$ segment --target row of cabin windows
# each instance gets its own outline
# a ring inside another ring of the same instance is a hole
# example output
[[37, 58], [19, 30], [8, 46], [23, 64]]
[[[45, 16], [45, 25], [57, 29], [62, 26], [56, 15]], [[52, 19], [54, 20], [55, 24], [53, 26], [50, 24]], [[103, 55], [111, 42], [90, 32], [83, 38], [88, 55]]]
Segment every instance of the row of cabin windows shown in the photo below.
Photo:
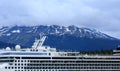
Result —
[[16, 68], [12, 67], [5, 67], [5, 69], [120, 69], [120, 67], [14, 67]]
[[[15, 62], [19, 62], [21, 61], [19, 60], [15, 60]], [[27, 61], [25, 60], [24, 60], [25, 63]], [[21, 62], [23, 62], [23, 61], [22, 59]]]
[[[13, 65], [18, 66], [16, 65], [21, 66], [19, 65], [24, 66], [22, 65], [29, 66], [120, 66], [120, 64], [96, 64], [98, 63], [94, 64], [95, 63], [88, 64], [90, 63], [86, 64], [71, 64], [73, 63], [69, 64], [62, 63], [60, 64], [51, 64], [53, 63], [49, 64], [44, 64], [46, 63], [42, 64], [22, 64], [24, 63], [19, 64], [21, 63], [17, 64], [16, 63]], [[9, 64], [12, 65], [14, 64]]]
[[24, 69], [120, 69], [120, 67], [24, 67]]
[[[80, 61], [82, 60], [78, 61], [80, 60], [72, 61], [63, 61], [65, 60], [61, 61], [49, 61], [51, 60], [47, 61], [42, 61], [38, 60], [40, 61], [36, 60], [32, 60], [28, 59], [30, 60], [20, 60], [22, 61], [18, 60], [15, 60], [15, 62], [66, 62], [66, 63], [68, 62], [72, 63], [70, 62], [75, 63], [94, 63], [92, 62], [99, 63], [120, 63], [120, 61]], [[34, 58], [37, 59], [52, 59], [49, 57], [41, 57], [39, 58]], [[14, 60], [8, 60], [12, 62]], [[26, 58], [28, 58], [27, 56]], [[31, 56], [31, 58], [32, 58], [32, 57]], [[61, 58], [61, 60], [62, 60], [62, 59]]]
[[17, 71], [59, 71], [57, 70], [14, 70]]
[[17, 65], [20, 66], [20, 65], [23, 66], [23, 65], [28, 66], [120, 66], [120, 64], [91, 64], [93, 63], [89, 64], [71, 64], [73, 63], [69, 64], [62, 63], [60, 64], [44, 64], [46, 63], [42, 64], [24, 64], [20, 63], [22, 64], [15, 64], [16, 67]]
[[5, 67], [5, 69], [21, 69], [19, 68], [23, 69], [23, 67]]
[[[25, 64], [23, 65], [31, 66], [120, 66], [120, 64]], [[24, 64], [20, 64], [22, 65]], [[18, 65], [19, 65], [19, 64], [18, 63]]]
[[119, 61], [98, 61], [94, 62], [86, 61], [43, 61], [31, 60], [33, 61], [29, 60], [20, 60], [22, 61], [18, 60], [15, 60], [15, 62], [26, 62], [39, 63], [45, 63], [43, 62], [48, 63], [76, 63], [74, 64], [78, 63], [76, 64], [81, 63], [120, 63]]
[[[67, 64], [63, 63], [59, 64], [61, 63], [57, 64], [52, 63], [50, 64], [44, 64], [46, 63], [42, 64], [42, 63], [37, 64], [31, 63], [33, 64], [26, 64], [20, 63], [22, 64], [15, 64], [15, 66], [19, 65], [17, 66], [21, 65], [24, 66], [22, 65], [29, 66], [120, 66], [119, 62], [118, 64], [99, 64], [95, 63], [97, 64], [93, 63], [83, 64], [76, 64], [72, 63], [74, 64], [70, 63], [72, 64], [66, 63]], [[12, 65], [14, 64], [9, 64]]]

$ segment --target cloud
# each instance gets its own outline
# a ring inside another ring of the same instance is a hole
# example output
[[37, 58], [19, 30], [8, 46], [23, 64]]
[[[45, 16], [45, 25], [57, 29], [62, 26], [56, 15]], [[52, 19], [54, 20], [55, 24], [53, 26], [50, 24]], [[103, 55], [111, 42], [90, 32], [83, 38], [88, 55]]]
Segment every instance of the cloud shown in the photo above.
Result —
[[83, 0], [0, 0], [0, 26], [17, 25], [38, 25], [42, 24], [49, 25], [55, 24], [62, 25], [74, 25], [81, 26], [98, 29], [99, 30], [109, 34], [116, 37], [120, 38], [116, 35], [120, 35], [119, 33], [120, 27], [119, 29], [120, 23], [119, 25], [120, 19], [120, 8], [119, 10], [120, 4], [120, 0]]

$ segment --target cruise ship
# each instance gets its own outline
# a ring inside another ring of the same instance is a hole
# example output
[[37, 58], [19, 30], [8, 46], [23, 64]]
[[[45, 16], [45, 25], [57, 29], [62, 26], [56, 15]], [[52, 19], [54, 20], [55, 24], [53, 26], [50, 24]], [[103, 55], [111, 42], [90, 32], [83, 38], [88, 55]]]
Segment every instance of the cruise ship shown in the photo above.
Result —
[[57, 51], [56, 48], [52, 48], [49, 46], [44, 46], [43, 44], [46, 38], [46, 36], [41, 37], [41, 39], [36, 39], [31, 48], [21, 49], [21, 47], [20, 45], [16, 45], [14, 50], [9, 47], [4, 48], [6, 49], [1, 49], [0, 52], [0, 71], [120, 71], [120, 48], [118, 48], [115, 50], [113, 50], [114, 55], [85, 55], [81, 54], [78, 52], [73, 52], [67, 51], [69, 52], [63, 51]]

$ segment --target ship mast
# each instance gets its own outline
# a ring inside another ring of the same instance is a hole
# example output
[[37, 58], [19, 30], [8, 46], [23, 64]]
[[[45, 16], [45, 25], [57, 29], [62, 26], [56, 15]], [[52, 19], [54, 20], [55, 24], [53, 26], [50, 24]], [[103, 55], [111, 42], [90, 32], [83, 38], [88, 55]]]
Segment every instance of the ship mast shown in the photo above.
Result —
[[38, 45], [37, 45], [36, 49], [42, 46], [46, 38], [46, 36], [43, 36], [39, 41]]
[[41, 48], [46, 38], [46, 36], [42, 36], [42, 38], [37, 40], [36, 39], [32, 47], [33, 49], [37, 49]]

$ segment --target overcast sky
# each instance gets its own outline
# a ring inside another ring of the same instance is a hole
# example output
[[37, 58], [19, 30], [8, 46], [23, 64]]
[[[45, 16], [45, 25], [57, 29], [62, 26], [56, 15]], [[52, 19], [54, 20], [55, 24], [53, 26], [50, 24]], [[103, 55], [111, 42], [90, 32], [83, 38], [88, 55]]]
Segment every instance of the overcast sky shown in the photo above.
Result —
[[69, 25], [75, 25], [81, 27], [95, 28], [96, 29], [100, 31], [108, 34], [115, 37], [120, 38], [120, 0], [0, 0], [0, 26], [23, 25], [42, 25], [40, 24], [50, 25], [55, 24], [68, 26]]

